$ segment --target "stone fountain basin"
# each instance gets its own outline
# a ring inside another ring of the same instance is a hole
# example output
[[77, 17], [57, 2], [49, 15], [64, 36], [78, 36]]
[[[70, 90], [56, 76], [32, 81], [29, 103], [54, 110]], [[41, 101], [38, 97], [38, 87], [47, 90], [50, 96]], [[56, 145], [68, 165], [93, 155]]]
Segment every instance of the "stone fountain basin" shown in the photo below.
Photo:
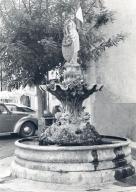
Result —
[[15, 158], [12, 164], [11, 168], [13, 176], [23, 178], [51, 183], [67, 184], [74, 185], [92, 186], [97, 185], [103, 183], [112, 182], [116, 180], [120, 180], [124, 178], [134, 174], [134, 169], [131, 163], [131, 149], [129, 145], [130, 143], [128, 139], [118, 137], [106, 136], [102, 136], [104, 145], [84, 146], [59, 146], [55, 145], [49, 146], [38, 146], [38, 138], [19, 139], [15, 143], [16, 148], [15, 151]]

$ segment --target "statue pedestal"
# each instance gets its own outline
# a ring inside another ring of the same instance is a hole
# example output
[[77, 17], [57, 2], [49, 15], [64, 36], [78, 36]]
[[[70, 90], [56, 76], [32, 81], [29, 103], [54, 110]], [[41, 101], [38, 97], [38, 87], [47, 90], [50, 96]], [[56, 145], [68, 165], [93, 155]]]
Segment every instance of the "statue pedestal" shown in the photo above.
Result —
[[65, 67], [64, 74], [64, 82], [68, 84], [69, 82], [74, 81], [77, 79], [81, 78], [82, 76], [82, 72], [79, 64], [78, 63], [72, 64], [67, 62], [66, 64], [65, 62], [64, 69]]

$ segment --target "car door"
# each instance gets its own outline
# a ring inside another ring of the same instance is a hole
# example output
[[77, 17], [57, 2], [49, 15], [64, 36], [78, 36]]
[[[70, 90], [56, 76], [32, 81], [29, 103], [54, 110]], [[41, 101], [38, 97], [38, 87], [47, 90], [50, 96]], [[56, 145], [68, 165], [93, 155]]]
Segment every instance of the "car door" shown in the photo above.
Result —
[[4, 104], [0, 104], [0, 133], [9, 132], [13, 132], [14, 130], [15, 125], [19, 120], [20, 119], [23, 117], [28, 115], [29, 114], [18, 112], [13, 112], [8, 110], [8, 109]]
[[3, 104], [0, 104], [0, 133], [6, 132], [10, 132], [11, 126], [11, 122], [10, 113], [7, 109]]
[[26, 116], [28, 116], [28, 114], [26, 113], [14, 111], [13, 113], [12, 111], [9, 118], [11, 122], [11, 126], [10, 129], [12, 133], [13, 131], [15, 126], [18, 121], [22, 118]]

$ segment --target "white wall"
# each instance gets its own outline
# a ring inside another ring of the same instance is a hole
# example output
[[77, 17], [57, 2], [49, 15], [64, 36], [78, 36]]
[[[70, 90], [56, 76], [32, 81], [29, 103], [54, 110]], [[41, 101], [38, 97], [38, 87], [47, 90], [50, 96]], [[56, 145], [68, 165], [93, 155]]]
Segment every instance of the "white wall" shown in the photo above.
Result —
[[121, 32], [123, 33], [127, 33], [127, 37], [125, 41], [119, 44], [119, 46], [108, 49], [99, 63], [99, 71], [101, 78], [101, 79], [105, 86], [109, 90], [116, 95], [116, 100], [115, 98], [114, 102], [118, 102], [129, 103], [136, 102], [136, 1], [134, 0], [105, 0], [105, 5], [110, 9], [114, 11], [115, 11], [115, 19], [114, 24], [109, 25], [104, 29], [108, 32], [109, 36], [111, 33], [114, 34]]
[[110, 33], [115, 34], [120, 32], [127, 33], [127, 37], [124, 42], [120, 43], [118, 47], [113, 47], [107, 50], [103, 55], [98, 64], [97, 73], [97, 77], [101, 83], [103, 83], [105, 88], [101, 94], [97, 94], [96, 98], [95, 107], [95, 121], [97, 129], [102, 133], [107, 134], [126, 136], [136, 139], [136, 87], [136, 0], [105, 0], [105, 5], [111, 10], [115, 11], [115, 19], [114, 23], [102, 29]]

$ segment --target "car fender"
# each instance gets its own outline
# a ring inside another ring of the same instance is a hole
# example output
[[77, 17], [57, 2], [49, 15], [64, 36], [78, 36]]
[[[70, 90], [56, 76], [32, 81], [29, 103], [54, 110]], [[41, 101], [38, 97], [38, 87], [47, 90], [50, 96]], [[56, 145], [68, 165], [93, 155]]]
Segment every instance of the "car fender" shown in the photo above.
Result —
[[32, 117], [30, 114], [30, 116], [26, 116], [22, 118], [15, 124], [14, 131], [12, 132], [17, 133], [19, 133], [21, 126], [26, 122], [32, 122], [38, 129], [38, 119], [36, 117]]

